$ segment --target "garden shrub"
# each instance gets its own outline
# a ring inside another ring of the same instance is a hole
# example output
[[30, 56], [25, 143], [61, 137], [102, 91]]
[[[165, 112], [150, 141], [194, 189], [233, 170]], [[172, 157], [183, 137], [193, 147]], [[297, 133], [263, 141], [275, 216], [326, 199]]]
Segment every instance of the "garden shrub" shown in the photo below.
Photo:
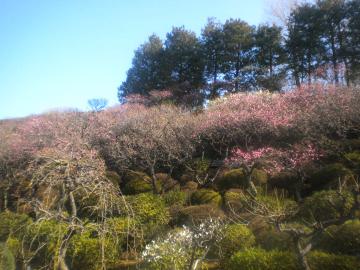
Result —
[[158, 187], [160, 187], [160, 193], [164, 193], [173, 190], [179, 190], [180, 188], [180, 184], [169, 175], [165, 173], [158, 173], [154, 176], [156, 176]]
[[119, 258], [121, 243], [123, 239], [119, 239], [115, 236], [110, 234], [109, 235], [105, 235], [104, 239], [101, 239], [94, 229], [95, 224], [88, 224], [87, 228], [79, 234], [74, 235], [71, 239], [69, 249], [67, 256], [69, 261], [72, 269], [83, 269], [96, 270], [100, 268], [102, 261], [102, 245], [104, 245], [104, 249], [105, 261], [106, 265], [111, 265]]
[[10, 235], [23, 235], [26, 230], [27, 226], [31, 223], [31, 219], [26, 215], [24, 214], [20, 214], [8, 211], [5, 211], [0, 213], [0, 242], [5, 242]]
[[108, 171], [110, 170], [106, 171], [105, 176], [116, 186], [120, 186], [121, 182], [121, 178], [118, 173], [114, 171]]
[[136, 195], [132, 196], [128, 196], [127, 199], [134, 213], [135, 221], [145, 228], [146, 233], [150, 234], [156, 229], [161, 230], [164, 225], [168, 224], [170, 219], [170, 215], [168, 210], [164, 202], [160, 196], [149, 193], [143, 193]]
[[344, 166], [343, 164], [339, 163], [334, 163], [325, 166], [312, 174], [309, 178], [309, 180], [308, 180], [312, 190], [319, 190], [325, 187], [337, 187], [338, 183], [338, 179], [341, 178], [351, 175], [351, 171]]
[[149, 192], [153, 191], [152, 181], [151, 178], [144, 173], [140, 172], [132, 171], [128, 173], [127, 173], [124, 179], [125, 180], [124, 193], [129, 195], [133, 195], [141, 193]]
[[186, 182], [184, 186], [181, 188], [183, 191], [190, 192], [197, 190], [197, 189], [199, 185], [197, 182], [191, 181], [187, 181], [189, 182]]
[[228, 226], [227, 226], [223, 233], [223, 237], [219, 243], [219, 250], [221, 254], [221, 257], [226, 259], [230, 258], [232, 254], [236, 252], [244, 249], [249, 248], [255, 244], [255, 237], [250, 229], [246, 226], [242, 224], [233, 224]]
[[187, 200], [187, 195], [185, 192], [181, 191], [173, 190], [174, 191], [170, 191], [163, 195], [163, 199], [167, 207], [176, 206], [182, 206], [186, 204]]
[[[59, 249], [60, 244], [62, 240], [68, 229], [68, 224], [58, 222], [54, 220], [43, 220], [38, 222], [37, 222], [30, 225], [24, 239], [26, 247], [32, 252], [39, 249], [32, 260], [31, 263], [34, 267], [41, 266], [51, 263], [56, 255]], [[41, 249], [40, 247], [43, 245]]]
[[241, 168], [237, 168], [239, 169], [234, 169], [227, 171], [226, 171], [218, 178], [216, 182], [217, 186], [220, 190], [226, 190], [232, 188], [246, 188], [247, 183], [246, 178], [245, 171]]
[[349, 166], [356, 174], [360, 174], [360, 151], [356, 151], [354, 152], [346, 153], [344, 156], [347, 160], [349, 164]]
[[256, 236], [256, 243], [262, 248], [268, 251], [275, 250], [285, 251], [294, 250], [294, 244], [291, 237], [288, 233], [279, 231], [273, 228], [268, 228], [267, 230], [263, 230], [259, 233]]
[[332, 226], [328, 228], [322, 235], [317, 247], [322, 250], [333, 253], [338, 253], [350, 255], [356, 255], [360, 254], [360, 220], [351, 220], [339, 226]]
[[324, 191], [315, 192], [312, 196], [306, 198], [300, 208], [299, 214], [299, 218], [304, 219], [308, 222], [323, 221], [339, 218], [342, 214], [347, 215], [352, 207], [354, 202], [354, 199], [351, 193], [344, 191], [340, 194], [336, 191], [332, 190]]
[[255, 185], [264, 185], [266, 184], [268, 180], [268, 176], [266, 172], [263, 170], [254, 168], [251, 174], [251, 179]]
[[286, 171], [277, 174], [271, 177], [268, 182], [270, 187], [274, 188], [287, 190], [289, 193], [293, 194], [295, 190], [295, 188], [298, 183], [298, 178], [296, 174], [292, 172]]
[[199, 223], [204, 220], [211, 218], [217, 218], [221, 219], [225, 218], [225, 215], [223, 211], [214, 205], [210, 204], [204, 204], [202, 205], [197, 205], [185, 207], [179, 210], [177, 219], [177, 224], [191, 224], [195, 223], [195, 224]]
[[311, 251], [307, 256], [309, 264], [312, 270], [351, 270], [360, 269], [360, 260], [357, 258], [353, 256], [340, 255], [330, 254], [318, 251]]
[[16, 265], [14, 256], [4, 243], [0, 243], [0, 270], [14, 270], [16, 269]]
[[226, 191], [224, 195], [224, 204], [227, 211], [231, 213], [233, 212], [238, 213], [242, 211], [244, 211], [244, 206], [243, 199], [246, 195], [244, 194], [243, 190], [239, 189], [231, 189], [227, 191]]
[[300, 269], [297, 263], [296, 258], [293, 253], [275, 250], [271, 251], [267, 251], [257, 248], [251, 248], [244, 251], [239, 251], [232, 255], [229, 261], [225, 265], [224, 269], [229, 270], [286, 270], [296, 270]]
[[191, 203], [196, 205], [201, 204], [213, 204], [217, 206], [221, 206], [222, 200], [222, 199], [221, 195], [217, 192], [213, 190], [209, 189], [200, 189], [196, 191], [191, 195]]

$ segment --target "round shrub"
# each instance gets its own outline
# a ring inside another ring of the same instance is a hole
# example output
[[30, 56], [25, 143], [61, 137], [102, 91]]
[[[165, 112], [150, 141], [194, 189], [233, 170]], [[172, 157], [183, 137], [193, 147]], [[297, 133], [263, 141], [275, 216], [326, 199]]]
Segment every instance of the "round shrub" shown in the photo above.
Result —
[[330, 254], [318, 251], [312, 251], [314, 252], [310, 252], [307, 256], [309, 264], [312, 270], [349, 270], [360, 269], [360, 260], [357, 258], [352, 256], [340, 255]]
[[[68, 224], [58, 222], [54, 220], [43, 220], [32, 224], [29, 226], [26, 234], [23, 240], [25, 245], [29, 250], [29, 252], [33, 252], [37, 251], [34, 255], [31, 263], [34, 268], [41, 267], [48, 264], [52, 262], [58, 251], [62, 240], [68, 230]], [[40, 246], [45, 245], [42, 247]]]
[[247, 186], [246, 175], [243, 169], [241, 168], [237, 168], [239, 169], [234, 169], [224, 172], [218, 179], [216, 183], [219, 189], [222, 190], [226, 190], [232, 188], [246, 188]]
[[338, 226], [331, 226], [323, 233], [318, 245], [317, 246], [319, 249], [333, 253], [338, 253], [350, 255], [356, 255], [360, 254], [360, 220], [351, 220], [342, 225]]
[[251, 174], [251, 179], [255, 185], [264, 185], [266, 184], [268, 180], [268, 176], [266, 172], [264, 170], [258, 169], [254, 169]]
[[159, 226], [167, 224], [169, 221], [169, 213], [164, 202], [160, 196], [149, 193], [143, 193], [133, 196], [129, 196], [127, 199], [131, 206], [134, 213], [134, 218], [141, 224], [153, 226]]
[[191, 181], [186, 182], [185, 184], [181, 189], [186, 192], [191, 192], [197, 190], [197, 189], [199, 185], [197, 182]]
[[293, 193], [297, 184], [298, 184], [298, 178], [296, 174], [296, 173], [284, 171], [285, 172], [281, 172], [271, 177], [268, 182], [270, 187], [273, 188], [282, 189], [286, 190], [291, 193]]
[[220, 206], [222, 202], [222, 200], [221, 195], [217, 192], [213, 190], [209, 189], [201, 189], [194, 192], [191, 197], [191, 203], [196, 205], [199, 204], [212, 204], [218, 206]]
[[174, 190], [179, 190], [180, 188], [180, 184], [169, 175], [165, 173], [159, 173], [155, 175], [156, 177], [158, 187], [160, 187], [160, 192], [163, 193]]
[[309, 177], [309, 182], [311, 186], [312, 190], [318, 190], [322, 189], [325, 187], [337, 186], [339, 177], [345, 177], [349, 175], [351, 175], [351, 171], [344, 166], [343, 164], [339, 163], [334, 163], [325, 166], [314, 173]]
[[294, 250], [294, 244], [291, 237], [288, 233], [279, 231], [274, 229], [275, 228], [271, 228], [266, 230], [261, 231], [257, 236], [256, 234], [256, 243], [262, 248], [268, 251], [274, 250], [274, 249], [282, 251], [285, 251]]
[[185, 192], [181, 191], [173, 190], [175, 191], [170, 191], [163, 195], [163, 199], [167, 207], [178, 206], [182, 206], [186, 204], [187, 199], [187, 195]]
[[349, 214], [349, 212], [353, 205], [354, 199], [351, 193], [345, 191], [340, 194], [336, 191], [332, 190], [322, 191], [314, 193], [313, 195], [305, 199], [304, 202], [301, 206], [299, 213], [299, 217], [309, 222], [320, 221], [318, 222], [339, 218], [342, 212], [345, 215]]
[[15, 270], [16, 268], [15, 260], [14, 256], [10, 250], [9, 250], [5, 244], [1, 243], [0, 244], [0, 270]]
[[225, 217], [225, 215], [223, 211], [217, 207], [213, 205], [209, 204], [205, 204], [201, 205], [196, 205], [183, 208], [178, 211], [177, 222], [177, 224], [196, 224], [200, 223], [204, 220], [211, 218], [217, 218], [221, 219]]
[[71, 238], [70, 243], [68, 255], [69, 260], [71, 263], [71, 269], [83, 269], [96, 270], [100, 268], [102, 261], [102, 246], [104, 243], [105, 257], [105, 263], [108, 265], [114, 263], [119, 256], [119, 248], [117, 241], [112, 237], [108, 236], [104, 238], [104, 241], [98, 237], [96, 233], [94, 233], [90, 225], [87, 229], [80, 234], [76, 234]]
[[244, 208], [243, 198], [246, 196], [243, 191], [244, 190], [238, 189], [231, 189], [227, 191], [226, 191], [224, 195], [224, 204], [227, 211], [231, 213], [235, 212], [236, 213], [240, 213]]
[[5, 242], [10, 235], [15, 236], [20, 235], [20, 236], [24, 234], [27, 226], [31, 223], [31, 220], [27, 215], [23, 214], [18, 214], [13, 212], [7, 211], [0, 213], [0, 242]]
[[252, 246], [255, 244], [255, 237], [252, 232], [249, 228], [242, 224], [234, 224], [227, 226], [225, 230], [222, 238], [219, 244], [219, 249], [221, 253], [221, 257], [226, 258], [230, 258], [232, 254], [236, 252]]
[[144, 173], [140, 172], [130, 171], [132, 172], [127, 173], [124, 179], [125, 180], [124, 193], [129, 195], [133, 195], [153, 191], [152, 181], [151, 178]]
[[275, 251], [268, 251], [270, 252], [257, 248], [251, 248], [244, 251], [240, 251], [235, 253], [225, 265], [224, 269], [229, 270], [239, 270], [237, 269], [246, 270], [298, 270], [299, 268], [297, 263], [296, 258], [293, 253], [287, 252], [273, 250]]
[[121, 178], [117, 172], [113, 171], [106, 171], [106, 172], [105, 176], [116, 186], [120, 186], [121, 182]]

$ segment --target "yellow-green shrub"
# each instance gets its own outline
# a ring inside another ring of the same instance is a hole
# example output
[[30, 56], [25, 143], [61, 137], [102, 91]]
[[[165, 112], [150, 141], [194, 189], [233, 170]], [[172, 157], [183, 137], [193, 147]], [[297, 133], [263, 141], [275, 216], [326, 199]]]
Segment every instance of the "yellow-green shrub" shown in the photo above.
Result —
[[0, 270], [15, 270], [16, 268], [15, 260], [14, 256], [4, 243], [0, 243]]
[[131, 195], [153, 191], [152, 181], [151, 178], [144, 173], [140, 172], [130, 172], [126, 175], [125, 180], [126, 182], [124, 188], [124, 193], [127, 194]]
[[324, 221], [339, 218], [342, 214], [347, 215], [352, 207], [354, 202], [354, 199], [351, 193], [344, 191], [340, 194], [336, 191], [332, 190], [322, 191], [314, 193], [313, 195], [305, 199], [304, 202], [301, 206], [299, 214], [299, 217], [309, 222], [320, 221]]
[[360, 254], [360, 220], [351, 220], [342, 225], [338, 226], [331, 226], [323, 233], [321, 238], [317, 246], [320, 249], [333, 253], [338, 253], [350, 255], [356, 255]]
[[200, 222], [209, 218], [217, 218], [221, 219], [225, 217], [225, 215], [223, 211], [216, 206], [211, 204], [204, 204], [202, 205], [196, 205], [183, 208], [178, 211], [177, 224], [181, 225], [187, 223], [192, 224], [202, 223]]
[[27, 215], [23, 214], [18, 214], [13, 212], [7, 211], [0, 213], [0, 242], [5, 242], [9, 236], [10, 235], [21, 235], [25, 232], [27, 227], [31, 222], [31, 220]]
[[244, 170], [240, 168], [236, 169], [233, 169], [225, 172], [220, 176], [216, 182], [217, 185], [220, 190], [226, 190], [232, 188], [246, 188], [247, 184], [246, 177]]
[[297, 263], [296, 258], [293, 253], [275, 250], [271, 251], [267, 251], [257, 248], [251, 248], [244, 251], [240, 251], [235, 253], [225, 265], [224, 269], [229, 270], [286, 270], [298, 270], [299, 268]]
[[249, 248], [255, 244], [255, 237], [250, 229], [246, 226], [242, 224], [234, 224], [227, 226], [223, 233], [223, 237], [219, 243], [219, 250], [222, 258], [228, 259], [236, 252], [244, 249]]
[[150, 236], [152, 234], [157, 230], [162, 230], [163, 226], [168, 224], [170, 220], [170, 214], [164, 202], [160, 196], [149, 193], [143, 193], [133, 196], [128, 196], [127, 199], [133, 211], [135, 221], [141, 226], [142, 226], [146, 234]]
[[200, 189], [191, 194], [191, 203], [196, 205], [201, 204], [213, 204], [217, 206], [220, 206], [222, 203], [222, 199], [221, 195], [217, 192], [213, 190], [209, 189]]
[[312, 270], [351, 270], [360, 269], [360, 260], [357, 258], [352, 256], [340, 255], [330, 254], [318, 251], [312, 251], [314, 252], [310, 252], [307, 256], [309, 264]]
[[251, 179], [255, 185], [264, 185], [266, 184], [268, 180], [268, 176], [266, 172], [263, 170], [254, 168], [251, 174]]

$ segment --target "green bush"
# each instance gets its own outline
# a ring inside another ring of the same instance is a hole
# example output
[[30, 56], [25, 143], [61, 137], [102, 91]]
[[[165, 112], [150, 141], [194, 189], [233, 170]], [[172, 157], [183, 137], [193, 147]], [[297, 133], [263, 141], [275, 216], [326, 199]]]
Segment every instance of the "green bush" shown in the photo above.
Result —
[[339, 177], [345, 177], [351, 175], [351, 171], [344, 166], [343, 164], [339, 163], [334, 163], [325, 166], [312, 174], [309, 178], [309, 182], [311, 186], [312, 190], [319, 190], [324, 188], [325, 187], [330, 187], [337, 186]]
[[240, 251], [235, 253], [225, 265], [224, 269], [229, 270], [286, 270], [298, 270], [299, 268], [297, 263], [296, 258], [292, 253], [274, 250], [269, 252], [258, 248], [251, 248], [244, 251]]
[[7, 211], [0, 213], [0, 242], [5, 242], [10, 235], [23, 235], [27, 227], [31, 222], [31, 220], [27, 215], [23, 214], [18, 214], [13, 212]]
[[233, 169], [225, 172], [220, 176], [216, 182], [217, 185], [220, 190], [226, 190], [232, 188], [246, 188], [247, 186], [246, 175], [243, 169], [239, 168], [240, 169]]
[[199, 185], [197, 182], [191, 181], [187, 181], [189, 182], [186, 182], [184, 186], [181, 189], [186, 192], [192, 192], [196, 190], [197, 190], [197, 189]]
[[[82, 231], [81, 234], [75, 234], [71, 239], [67, 257], [71, 264], [71, 269], [84, 269], [95, 270], [100, 269], [102, 261], [102, 248], [104, 248], [104, 261], [106, 265], [110, 265], [114, 263], [120, 256], [121, 249], [120, 249], [124, 236], [120, 234], [120, 238], [118, 238], [116, 234], [107, 233], [102, 240], [95, 229], [96, 224], [88, 224], [85, 230]], [[123, 222], [117, 223], [123, 230], [125, 230]], [[114, 223], [117, 220], [111, 220], [110, 224]], [[108, 230], [112, 231], [111, 228]]]
[[357, 174], [360, 174], [360, 151], [356, 151], [354, 152], [346, 153], [344, 156], [347, 160], [350, 168]]
[[113, 171], [106, 171], [106, 175], [105, 173], [106, 178], [110, 180], [115, 186], [120, 186], [121, 182], [121, 178], [117, 172]]
[[239, 213], [244, 210], [244, 205], [243, 200], [246, 195], [244, 194], [243, 190], [239, 189], [231, 189], [227, 191], [226, 191], [224, 195], [224, 204], [227, 211], [231, 213], [236, 212], [234, 213]]
[[68, 225], [64, 223], [60, 223], [54, 220], [44, 220], [31, 224], [28, 229], [24, 239], [26, 248], [31, 252], [37, 251], [32, 260], [31, 263], [34, 267], [42, 267], [52, 262], [54, 259], [58, 251], [63, 238], [68, 230]]
[[180, 184], [169, 175], [165, 173], [158, 173], [155, 175], [157, 180], [157, 185], [160, 189], [159, 190], [160, 193], [163, 193], [175, 190], [179, 190], [180, 188]]
[[164, 202], [160, 196], [149, 193], [143, 193], [133, 196], [128, 196], [127, 199], [134, 213], [135, 221], [142, 225], [149, 233], [156, 229], [161, 229], [161, 227], [167, 224], [170, 219], [170, 215], [168, 210]]
[[191, 203], [196, 205], [201, 204], [213, 204], [217, 206], [220, 206], [222, 203], [222, 199], [221, 195], [217, 192], [213, 190], [209, 189], [199, 189], [192, 194], [191, 199]]
[[354, 202], [354, 199], [351, 193], [345, 191], [340, 194], [337, 191], [329, 190], [327, 191], [322, 191], [314, 193], [313, 195], [305, 199], [303, 204], [301, 206], [299, 213], [299, 217], [307, 222], [324, 221], [339, 218], [342, 214], [347, 215], [352, 207]]
[[360, 220], [351, 220], [342, 225], [338, 226], [332, 226], [327, 229], [322, 235], [317, 246], [319, 249], [333, 253], [338, 253], [350, 255], [356, 255], [360, 254]]
[[231, 255], [238, 251], [249, 248], [255, 244], [255, 237], [252, 232], [249, 228], [242, 224], [234, 224], [227, 226], [223, 234], [223, 237], [219, 243], [219, 250], [221, 254], [221, 257], [227, 259], [231, 257]]
[[293, 194], [298, 183], [298, 178], [296, 174], [296, 173], [284, 171], [277, 174], [271, 177], [268, 182], [270, 187], [273, 188], [287, 190], [289, 193]]
[[129, 195], [133, 195], [143, 193], [149, 192], [153, 191], [152, 181], [151, 178], [144, 173], [140, 172], [132, 171], [126, 174], [124, 180], [125, 180], [124, 193]]
[[202, 205], [196, 205], [183, 208], [178, 211], [177, 222], [177, 224], [197, 224], [209, 218], [217, 218], [221, 219], [225, 217], [225, 215], [223, 211], [214, 205], [210, 204], [204, 204]]
[[263, 170], [259, 169], [255, 169], [252, 171], [251, 178], [251, 179], [255, 185], [264, 185], [266, 184], [268, 180], [268, 176], [266, 172]]
[[276, 250], [285, 251], [294, 250], [294, 244], [291, 237], [288, 233], [279, 231], [273, 228], [269, 228], [269, 229], [262, 231], [258, 234], [256, 236], [256, 243], [262, 248], [268, 251], [270, 251], [276, 249]]
[[186, 204], [187, 199], [187, 195], [186, 193], [182, 191], [178, 191], [174, 190], [175, 191], [170, 191], [167, 193], [163, 195], [163, 199], [167, 207], [178, 206], [182, 206]]
[[312, 270], [351, 270], [360, 269], [360, 260], [357, 258], [352, 256], [338, 255], [330, 254], [318, 251], [312, 251], [314, 252], [310, 252], [307, 256], [309, 264]]
[[15, 260], [14, 256], [4, 243], [0, 243], [0, 270], [15, 270], [16, 268]]

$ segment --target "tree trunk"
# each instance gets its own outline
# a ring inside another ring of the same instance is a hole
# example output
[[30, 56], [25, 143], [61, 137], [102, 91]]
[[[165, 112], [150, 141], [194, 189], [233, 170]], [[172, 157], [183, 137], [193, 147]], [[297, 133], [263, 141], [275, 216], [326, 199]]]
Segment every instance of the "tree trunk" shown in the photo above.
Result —
[[312, 246], [310, 243], [306, 248], [302, 248], [301, 243], [301, 237], [297, 234], [293, 235], [293, 239], [296, 249], [296, 253], [299, 264], [302, 270], [311, 270], [306, 257], [306, 254], [311, 250]]

